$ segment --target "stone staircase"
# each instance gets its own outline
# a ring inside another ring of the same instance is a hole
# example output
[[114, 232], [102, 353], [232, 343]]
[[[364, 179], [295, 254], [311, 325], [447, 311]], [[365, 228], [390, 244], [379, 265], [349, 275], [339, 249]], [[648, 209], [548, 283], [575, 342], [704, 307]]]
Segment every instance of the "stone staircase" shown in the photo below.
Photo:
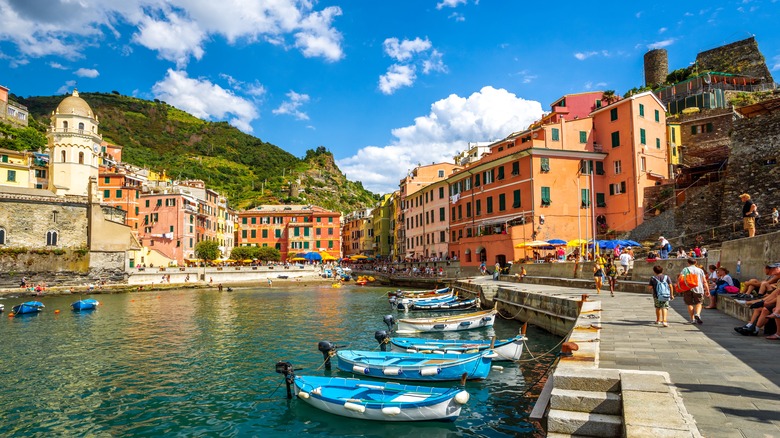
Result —
[[622, 402], [620, 391], [620, 375], [618, 370], [610, 370], [590, 369], [587, 375], [575, 370], [561, 370], [555, 374], [547, 421], [548, 437], [580, 436], [601, 437], [621, 437], [623, 431]]

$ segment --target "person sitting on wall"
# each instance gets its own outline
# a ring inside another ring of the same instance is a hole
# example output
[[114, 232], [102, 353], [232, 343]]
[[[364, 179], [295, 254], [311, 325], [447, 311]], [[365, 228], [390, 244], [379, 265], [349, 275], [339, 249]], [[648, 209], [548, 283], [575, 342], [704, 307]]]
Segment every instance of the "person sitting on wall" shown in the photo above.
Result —
[[716, 286], [715, 289], [711, 289], [710, 300], [710, 305], [704, 308], [711, 309], [717, 309], [717, 295], [725, 293], [725, 288], [728, 286], [734, 286], [734, 282], [730, 275], [728, 270], [724, 267], [719, 267], [716, 272], [717, 274]]
[[764, 328], [770, 314], [773, 314], [777, 304], [778, 293], [780, 295], [780, 289], [777, 289], [762, 299], [747, 301], [746, 303], [753, 311], [750, 321], [744, 326], [733, 328], [736, 332], [746, 336], [755, 336], [759, 334], [760, 329]]
[[774, 290], [780, 278], [780, 263], [767, 264], [764, 269], [767, 276], [765, 280], [762, 281], [754, 278], [742, 283], [746, 286], [744, 293], [747, 294], [763, 295]]

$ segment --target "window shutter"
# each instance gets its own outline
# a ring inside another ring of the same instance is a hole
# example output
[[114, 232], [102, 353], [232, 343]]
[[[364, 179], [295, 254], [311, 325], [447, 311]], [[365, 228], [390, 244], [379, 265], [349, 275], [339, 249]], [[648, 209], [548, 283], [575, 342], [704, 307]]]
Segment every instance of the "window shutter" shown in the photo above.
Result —
[[614, 186], [615, 185], [611, 184], [609, 186], [609, 193], [610, 195], [614, 195]]

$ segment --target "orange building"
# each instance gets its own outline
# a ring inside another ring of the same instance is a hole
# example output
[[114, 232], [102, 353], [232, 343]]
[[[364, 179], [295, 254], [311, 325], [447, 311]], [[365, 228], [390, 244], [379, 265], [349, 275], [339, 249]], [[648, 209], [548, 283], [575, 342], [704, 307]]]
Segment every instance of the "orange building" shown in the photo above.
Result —
[[238, 212], [238, 233], [237, 246], [249, 246], [274, 247], [280, 251], [282, 260], [286, 260], [288, 253], [317, 252], [326, 252], [336, 258], [340, 258], [341, 243], [340, 228], [340, 213], [331, 211], [315, 206], [291, 205], [263, 205], [250, 210]]
[[139, 221], [140, 207], [139, 205], [142, 188], [145, 184], [145, 180], [142, 176], [127, 172], [127, 170], [123, 168], [101, 166], [99, 171], [98, 186], [99, 193], [102, 195], [102, 203], [122, 209], [127, 213], [126, 218], [126, 223], [136, 235], [139, 231]]
[[[165, 258], [174, 261], [179, 265], [183, 265], [186, 260], [195, 259], [194, 249], [197, 242], [196, 235], [196, 225], [198, 214], [198, 200], [189, 194], [182, 193], [181, 191], [173, 190], [142, 195], [139, 200], [139, 239], [143, 247], [151, 251], [155, 251]], [[137, 263], [149, 264], [144, 260], [136, 260]]]
[[[643, 219], [643, 189], [667, 175], [665, 151], [665, 119], [661, 102], [651, 93], [644, 93], [603, 106], [600, 92], [565, 96], [552, 105], [552, 112], [530, 127], [492, 145], [490, 154], [448, 178], [450, 201], [450, 256], [459, 258], [467, 266], [482, 262], [503, 264], [531, 256], [533, 249], [517, 248], [527, 241], [558, 239], [567, 240], [579, 239], [590, 240], [601, 231], [634, 229]], [[599, 231], [597, 224], [605, 224]]]

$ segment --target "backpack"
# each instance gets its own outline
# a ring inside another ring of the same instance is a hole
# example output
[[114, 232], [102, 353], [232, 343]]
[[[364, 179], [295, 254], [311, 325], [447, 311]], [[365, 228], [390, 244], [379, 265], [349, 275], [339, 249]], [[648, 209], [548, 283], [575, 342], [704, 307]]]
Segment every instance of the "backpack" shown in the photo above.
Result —
[[689, 268], [687, 267], [682, 270], [682, 271], [678, 277], [677, 286], [677, 291], [683, 292], [698, 288], [699, 284], [699, 276]]
[[664, 249], [669, 253], [671, 253], [673, 248], [672, 247], [672, 246], [668, 241], [665, 245]]
[[665, 302], [671, 300], [671, 291], [670, 286], [668, 280], [668, 276], [664, 275], [664, 276], [660, 281], [657, 277], [653, 277], [655, 280], [655, 285], [656, 299], [660, 302]]

